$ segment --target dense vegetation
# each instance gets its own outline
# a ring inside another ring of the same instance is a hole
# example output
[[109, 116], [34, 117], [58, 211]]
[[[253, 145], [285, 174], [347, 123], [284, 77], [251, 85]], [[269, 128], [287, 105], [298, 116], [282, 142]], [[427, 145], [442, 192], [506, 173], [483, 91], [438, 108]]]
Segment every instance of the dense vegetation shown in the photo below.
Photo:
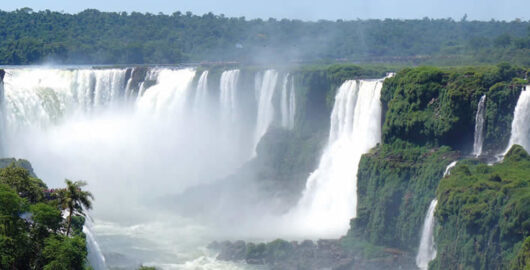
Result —
[[435, 198], [435, 191], [439, 180], [442, 176], [447, 165], [458, 157], [458, 153], [450, 151], [449, 147], [445, 147], [431, 149], [397, 141], [392, 144], [379, 145], [369, 153], [364, 155], [359, 165], [358, 182], [358, 202], [357, 217], [351, 221], [351, 229], [346, 238], [352, 238], [352, 241], [364, 240], [375, 245], [412, 250], [416, 249], [419, 242], [418, 228], [421, 228], [430, 201]]
[[452, 171], [451, 175], [441, 180], [437, 193], [439, 205], [435, 214], [436, 218], [439, 223], [436, 241], [438, 248], [437, 259], [431, 263], [431, 269], [529, 269], [523, 267], [530, 267], [530, 254], [527, 249], [530, 236], [530, 157], [521, 146], [515, 145], [509, 151], [502, 162], [491, 166], [472, 160], [461, 161]]
[[485, 151], [497, 152], [508, 143], [510, 129], [513, 116], [513, 112], [523, 85], [528, 82], [523, 79], [529, 70], [507, 64], [500, 64], [496, 66], [445, 68], [430, 67], [408, 68], [401, 71], [394, 77], [386, 80], [382, 92], [382, 101], [385, 113], [385, 119], [383, 127], [383, 143], [391, 143], [398, 139], [421, 145], [447, 145], [459, 150], [470, 151], [473, 144], [474, 125], [476, 112], [481, 95], [487, 94], [485, 134]]
[[493, 63], [501, 60], [525, 64], [530, 64], [530, 23], [518, 20], [507, 22], [494, 20], [487, 22], [448, 19], [394, 20], [380, 20], [328, 21], [308, 22], [292, 20], [230, 18], [210, 13], [200, 16], [187, 13], [176, 12], [170, 15], [165, 14], [100, 12], [96, 10], [86, 10], [77, 14], [46, 11], [33, 12], [29, 7], [11, 12], [0, 12], [0, 64], [26, 64], [49, 60], [70, 63], [110, 64], [173, 63], [205, 61], [320, 61], [325, 60], [344, 61], [424, 63], [449, 63], [456, 64], [484, 62]]
[[[30, 164], [22, 160], [13, 162], [12, 159], [1, 159], [0, 165], [4, 166], [8, 161], [13, 163], [0, 170], [0, 269], [34, 269], [57, 270], [81, 270], [87, 268], [87, 253], [85, 236], [82, 230], [84, 222], [84, 214], [81, 206], [90, 207], [90, 193], [82, 190], [83, 182], [74, 182], [67, 180], [67, 187], [63, 189], [51, 190], [39, 179], [35, 177]], [[68, 212], [68, 218], [63, 218], [62, 211]]]

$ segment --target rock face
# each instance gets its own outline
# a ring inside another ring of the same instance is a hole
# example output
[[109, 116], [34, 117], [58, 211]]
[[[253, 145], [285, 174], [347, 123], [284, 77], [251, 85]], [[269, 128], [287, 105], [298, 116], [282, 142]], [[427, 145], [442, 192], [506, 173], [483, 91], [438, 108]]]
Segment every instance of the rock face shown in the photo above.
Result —
[[209, 249], [219, 252], [216, 259], [230, 261], [242, 261], [252, 265], [264, 265], [273, 270], [292, 270], [305, 269], [309, 270], [326, 269], [342, 270], [349, 269], [367, 269], [371, 270], [382, 269], [415, 269], [412, 257], [399, 250], [391, 249], [384, 250], [385, 255], [377, 258], [367, 259], [363, 258], [349, 249], [343, 247], [341, 240], [319, 240], [315, 242], [308, 240], [300, 242], [289, 242], [282, 240], [276, 240], [268, 243], [246, 243], [242, 241], [231, 242], [227, 241], [223, 242], [214, 242], [209, 245]]
[[0, 158], [0, 169], [5, 168], [12, 165], [12, 164], [16, 167], [21, 167], [27, 170], [32, 177], [36, 177], [34, 171], [30, 162], [24, 159], [6, 158]]

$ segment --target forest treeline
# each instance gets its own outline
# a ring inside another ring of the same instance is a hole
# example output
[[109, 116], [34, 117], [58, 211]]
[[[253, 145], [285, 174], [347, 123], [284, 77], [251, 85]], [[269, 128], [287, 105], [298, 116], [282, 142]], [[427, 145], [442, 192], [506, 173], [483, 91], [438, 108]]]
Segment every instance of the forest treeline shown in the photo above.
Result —
[[530, 22], [518, 20], [510, 21], [468, 21], [464, 16], [459, 22], [452, 19], [384, 20], [319, 21], [311, 22], [291, 20], [231, 18], [210, 13], [199, 16], [190, 12], [167, 14], [101, 12], [92, 8], [76, 14], [48, 11], [33, 11], [29, 7], [10, 12], [0, 11], [0, 64], [30, 64], [48, 62], [75, 64], [172, 64], [188, 62], [217, 61], [258, 62], [262, 61], [317, 62], [327, 61], [404, 63], [457, 64], [492, 63], [503, 61], [530, 65]]

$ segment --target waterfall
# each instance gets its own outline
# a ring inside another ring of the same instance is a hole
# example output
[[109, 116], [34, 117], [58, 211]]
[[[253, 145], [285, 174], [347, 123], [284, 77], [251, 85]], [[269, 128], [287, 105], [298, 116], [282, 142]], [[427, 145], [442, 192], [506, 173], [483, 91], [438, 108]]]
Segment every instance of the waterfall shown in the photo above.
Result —
[[450, 163], [446, 168], [444, 172], [443, 177], [450, 175], [450, 170], [454, 167], [455, 167], [458, 161], [454, 161]]
[[428, 269], [429, 262], [436, 258], [436, 249], [434, 241], [434, 232], [435, 222], [434, 217], [435, 209], [437, 204], [437, 200], [435, 199], [431, 201], [431, 202], [424, 221], [418, 253], [416, 257], [416, 265], [421, 269]]
[[262, 137], [267, 131], [274, 118], [274, 107], [272, 103], [272, 99], [275, 91], [278, 77], [278, 72], [274, 70], [268, 70], [263, 74], [262, 78], [255, 80], [261, 82], [256, 90], [258, 106], [257, 118], [253, 144], [253, 156], [257, 155], [256, 154], [256, 149], [259, 142]]
[[505, 151], [506, 154], [510, 149], [513, 144], [518, 144], [524, 147], [526, 151], [530, 151], [530, 85], [525, 87], [525, 88], [521, 93], [514, 111], [514, 117], [512, 123], [511, 131], [511, 135], [507, 149]]
[[328, 143], [320, 160], [318, 168], [309, 176], [302, 197], [295, 208], [290, 213], [298, 223], [296, 226], [299, 233], [321, 237], [339, 237], [348, 231], [350, 219], [356, 217], [357, 199], [357, 184], [356, 180], [358, 165], [362, 154], [366, 153], [381, 140], [381, 110], [380, 96], [383, 80], [349, 80], [342, 84], [337, 92], [331, 116], [331, 122]]
[[83, 227], [83, 232], [86, 236], [87, 248], [88, 253], [87, 257], [91, 267], [95, 270], [103, 270], [107, 269], [106, 260], [96, 239], [92, 231], [93, 225], [91, 218], [88, 215], [85, 220], [85, 224]]
[[168, 113], [176, 113], [179, 115], [183, 112], [188, 95], [189, 87], [195, 75], [195, 70], [190, 68], [186, 69], [173, 70], [169, 69], [163, 69], [158, 71], [156, 77], [156, 84], [146, 89], [144, 93], [136, 103], [136, 105], [140, 113], [153, 114], [157, 116], [170, 117]]
[[119, 103], [123, 94], [125, 85], [125, 69], [93, 70], [89, 69], [73, 70], [41, 69], [8, 69], [5, 78], [5, 100], [6, 120], [9, 130], [23, 126], [36, 126], [45, 127], [60, 122], [65, 115], [76, 114], [82, 114], [86, 112], [95, 112], [112, 103]]
[[478, 106], [476, 115], [475, 120], [475, 124], [474, 139], [473, 150], [472, 154], [477, 157], [481, 155], [482, 153], [483, 144], [484, 138], [483, 132], [485, 119], [485, 105], [486, 95], [483, 95], [480, 99]]
[[289, 97], [290, 95], [289, 102], [289, 116], [288, 121], [289, 119], [289, 125], [288, 125], [290, 129], [294, 128], [295, 121], [296, 107], [296, 96], [294, 82], [294, 78], [292, 78], [291, 81], [290, 92]]
[[5, 74], [5, 71], [0, 69], [0, 157], [4, 157], [4, 141], [5, 143], [4, 133], [6, 132], [5, 117], [5, 112], [4, 91], [4, 82], [3, 82]]
[[208, 95], [208, 84], [207, 79], [208, 75], [208, 71], [203, 71], [198, 81], [196, 91], [194, 102], [194, 106], [195, 110], [197, 110], [201, 109], [201, 106], [206, 106]]
[[286, 74], [283, 79], [282, 89], [281, 96], [281, 123], [282, 127], [290, 129], [294, 128], [294, 121], [296, 106], [294, 84], [294, 82], [290, 74]]
[[[194, 105], [196, 94], [191, 87], [194, 79], [206, 83], [206, 73], [199, 74], [192, 68], [153, 68], [138, 70], [132, 82], [126, 74], [128, 69], [99, 69], [81, 68], [77, 69], [28, 67], [24, 68], [7, 68], [4, 83], [6, 129], [1, 130], [6, 155], [30, 160], [35, 170], [50, 188], [63, 187], [65, 178], [82, 178], [88, 182], [87, 188], [96, 196], [93, 213], [98, 222], [92, 229], [89, 218], [84, 229], [87, 239], [90, 261], [95, 269], [120, 268], [120, 263], [128, 262], [124, 269], [133, 269], [140, 262], [166, 263], [173, 265], [182, 265], [204, 254], [201, 248], [213, 239], [214, 229], [207, 224], [180, 216], [174, 198], [188, 189], [208, 184], [233, 172], [242, 143], [235, 138], [225, 141], [220, 138], [217, 106], [198, 108], [200, 115], [213, 116], [196, 119]], [[249, 127], [247, 140], [251, 141], [255, 123], [249, 119], [242, 127]], [[129, 211], [114, 207], [117, 201], [128, 207]], [[244, 145], [245, 154], [249, 157], [251, 142]]]
[[237, 85], [240, 72], [239, 70], [229, 70], [222, 73], [220, 81], [220, 100], [221, 116], [224, 123], [233, 123], [237, 121], [237, 114], [238, 112], [236, 95], [237, 91]]

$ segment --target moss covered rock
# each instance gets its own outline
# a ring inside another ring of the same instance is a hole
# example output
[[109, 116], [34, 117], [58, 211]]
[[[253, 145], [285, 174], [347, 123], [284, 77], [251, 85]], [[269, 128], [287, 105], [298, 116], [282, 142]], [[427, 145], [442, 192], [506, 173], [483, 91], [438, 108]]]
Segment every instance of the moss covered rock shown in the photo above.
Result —
[[421, 145], [448, 145], [453, 148], [469, 152], [473, 144], [475, 116], [481, 95], [487, 94], [485, 137], [484, 149], [488, 151], [501, 149], [506, 145], [510, 132], [509, 126], [513, 118], [513, 111], [524, 82], [525, 70], [506, 64], [495, 66], [448, 68], [424, 67], [403, 69], [395, 76], [386, 80], [381, 95], [385, 117], [383, 128], [383, 143], [391, 143], [395, 140], [399, 139]]
[[527, 245], [523, 243], [530, 233], [530, 157], [521, 146], [514, 145], [505, 157], [503, 162], [490, 166], [474, 160], [461, 161], [452, 171], [450, 176], [445, 178], [441, 181], [437, 191], [437, 196], [439, 201], [435, 216], [439, 224], [435, 238], [438, 248], [437, 258], [431, 263], [431, 269], [510, 269], [523, 269], [518, 267], [528, 260]]
[[405, 142], [398, 141], [389, 145], [380, 145], [361, 158], [358, 175], [358, 204], [357, 217], [351, 221], [351, 228], [346, 237], [354, 239], [363, 239], [371, 244], [413, 251], [417, 248], [424, 217], [430, 202], [435, 196], [435, 191], [447, 165], [458, 157], [458, 153], [451, 150], [447, 147], [435, 148], [431, 149], [410, 144]]

